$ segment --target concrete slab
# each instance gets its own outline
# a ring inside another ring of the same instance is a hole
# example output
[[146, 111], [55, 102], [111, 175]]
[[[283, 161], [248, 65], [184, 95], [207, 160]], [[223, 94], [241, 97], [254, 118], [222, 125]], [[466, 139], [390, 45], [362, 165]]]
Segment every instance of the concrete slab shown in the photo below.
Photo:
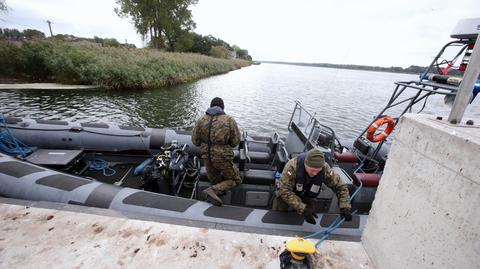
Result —
[[365, 248], [374, 265], [378, 268], [480, 268], [480, 217], [478, 213], [480, 206], [480, 126], [480, 119], [475, 119], [476, 125], [471, 126], [450, 124], [445, 120], [438, 120], [430, 115], [407, 114], [401, 119], [389, 156], [362, 239]]
[[92, 89], [99, 88], [99, 86], [91, 85], [69, 85], [53, 83], [21, 83], [17, 84], [0, 84], [0, 90], [5, 89]]
[[[278, 256], [284, 248], [286, 237], [243, 233], [160, 223], [147, 221], [127, 219], [122, 217], [99, 215], [7, 204], [0, 204], [0, 268], [167, 268], [280, 268]], [[372, 268], [361, 244], [357, 242], [324, 241], [314, 256], [315, 268]]]

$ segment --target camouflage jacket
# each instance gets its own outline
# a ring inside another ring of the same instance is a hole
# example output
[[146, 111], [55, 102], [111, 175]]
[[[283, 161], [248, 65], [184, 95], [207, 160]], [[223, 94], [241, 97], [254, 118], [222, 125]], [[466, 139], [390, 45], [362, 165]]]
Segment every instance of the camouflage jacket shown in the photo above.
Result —
[[210, 152], [212, 160], [233, 160], [234, 157], [233, 148], [239, 144], [240, 140], [240, 131], [235, 120], [230, 116], [225, 114], [221, 108], [217, 107], [212, 107], [207, 110], [206, 114], [197, 121], [193, 130], [192, 137], [192, 143], [200, 147], [203, 159], [208, 159], [208, 150], [209, 130], [210, 120], [212, 120], [211, 125], [210, 137], [211, 141], [211, 147]]
[[[294, 191], [296, 179], [296, 171], [297, 157], [288, 161], [283, 170], [280, 180], [279, 186], [276, 194], [299, 214], [302, 214], [306, 206], [305, 202]], [[326, 186], [333, 190], [333, 191], [337, 196], [340, 208], [351, 208], [349, 200], [350, 198], [347, 186], [341, 182], [340, 178], [326, 162], [324, 168], [325, 174], [325, 178], [323, 182]], [[306, 174], [305, 184], [310, 182], [311, 178]]]

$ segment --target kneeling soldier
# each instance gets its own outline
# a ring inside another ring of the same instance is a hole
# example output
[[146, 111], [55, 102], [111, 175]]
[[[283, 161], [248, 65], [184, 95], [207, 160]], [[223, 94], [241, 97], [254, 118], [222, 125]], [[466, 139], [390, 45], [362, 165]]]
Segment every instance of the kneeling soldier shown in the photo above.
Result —
[[308, 223], [315, 224], [315, 217], [316, 219], [314, 200], [319, 195], [323, 183], [334, 191], [338, 198], [341, 216], [347, 221], [351, 221], [352, 218], [349, 192], [347, 186], [341, 182], [340, 178], [325, 161], [323, 153], [317, 149], [311, 149], [308, 153], [304, 153], [288, 161], [283, 170], [272, 209], [280, 211], [288, 211], [289, 207], [295, 210], [298, 214], [302, 215]]
[[224, 112], [224, 103], [221, 98], [217, 97], [211, 100], [210, 108], [206, 112], [196, 123], [192, 133], [192, 143], [200, 147], [202, 156], [205, 163], [208, 178], [212, 186], [201, 192], [205, 199], [218, 206], [222, 206], [222, 201], [218, 196], [223, 194], [241, 184], [241, 178], [237, 166], [233, 163], [234, 155], [233, 148], [239, 144], [240, 140], [240, 131], [235, 120]]

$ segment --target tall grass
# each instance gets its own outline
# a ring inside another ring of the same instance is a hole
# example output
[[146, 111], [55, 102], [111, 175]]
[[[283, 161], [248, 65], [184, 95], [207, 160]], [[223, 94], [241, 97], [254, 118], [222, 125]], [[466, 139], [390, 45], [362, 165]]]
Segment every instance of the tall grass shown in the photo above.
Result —
[[32, 41], [24, 43], [20, 46], [0, 41], [0, 75], [9, 76], [21, 76], [33, 81], [49, 81], [72, 84], [98, 85], [104, 87], [117, 89], [122, 88], [154, 88], [182, 83], [217, 74], [225, 73], [249, 65], [249, 61], [230, 59], [219, 59], [197, 54], [176, 53], [162, 52], [150, 49], [135, 49], [103, 47], [90, 43], [77, 43], [48, 40], [46, 41]]

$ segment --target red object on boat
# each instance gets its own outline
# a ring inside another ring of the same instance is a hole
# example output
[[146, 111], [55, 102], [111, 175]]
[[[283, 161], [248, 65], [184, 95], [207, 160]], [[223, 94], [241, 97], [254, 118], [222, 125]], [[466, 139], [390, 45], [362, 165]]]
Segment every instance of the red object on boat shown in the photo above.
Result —
[[341, 153], [337, 152], [334, 153], [335, 158], [339, 161], [337, 162], [350, 163], [358, 163], [358, 156], [354, 153], [349, 151]]
[[361, 185], [358, 183], [362, 181], [363, 187], [376, 187], [380, 184], [379, 183], [381, 177], [379, 174], [369, 173], [354, 173], [352, 177], [352, 179], [355, 185], [357, 186]]

